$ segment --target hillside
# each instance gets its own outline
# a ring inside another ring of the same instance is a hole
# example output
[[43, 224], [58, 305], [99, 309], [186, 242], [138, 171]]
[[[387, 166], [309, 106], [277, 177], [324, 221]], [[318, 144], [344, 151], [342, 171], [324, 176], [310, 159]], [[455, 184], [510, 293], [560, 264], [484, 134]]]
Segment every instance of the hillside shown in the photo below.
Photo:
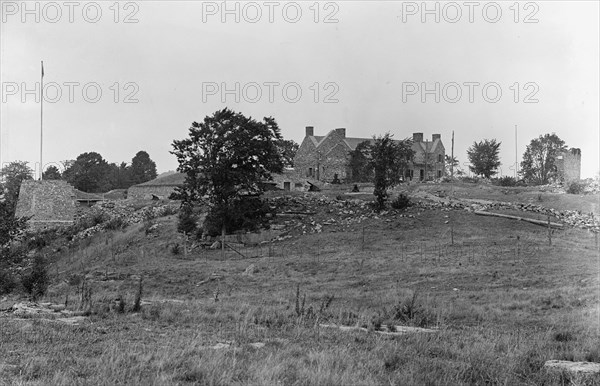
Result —
[[[372, 197], [366, 193], [350, 194], [338, 186], [319, 193], [270, 192], [267, 196], [279, 213], [272, 223], [275, 241], [256, 245], [233, 243], [225, 251], [207, 248], [209, 243], [186, 241], [176, 231], [177, 217], [173, 207], [161, 202], [124, 202], [98, 210], [125, 218], [123, 229], [107, 230], [102, 223], [75, 236], [69, 244], [60, 236], [41, 251], [49, 255], [52, 284], [46, 297], [37, 303], [67, 311], [31, 314], [11, 307], [21, 299], [9, 296], [0, 302], [0, 337], [0, 378], [8, 383], [45, 384], [83, 383], [90, 384], [358, 384], [369, 385], [392, 384], [595, 384], [597, 378], [547, 372], [542, 364], [551, 359], [600, 362], [598, 246], [595, 217], [584, 214], [597, 211], [598, 196], [581, 196], [529, 191], [498, 192], [498, 187], [423, 184], [399, 189], [410, 193], [415, 204], [407, 209], [374, 213], [367, 203]], [[548, 232], [548, 228], [521, 221], [476, 215], [474, 207], [545, 217], [547, 209], [555, 222], [571, 218], [578, 209], [585, 221]], [[432, 332], [403, 333], [396, 325], [429, 328]], [[141, 311], [131, 311], [142, 281]], [[91, 291], [91, 304], [80, 305], [87, 286]], [[367, 331], [332, 328], [324, 325], [364, 327]], [[499, 206], [499, 200], [515, 206]]]

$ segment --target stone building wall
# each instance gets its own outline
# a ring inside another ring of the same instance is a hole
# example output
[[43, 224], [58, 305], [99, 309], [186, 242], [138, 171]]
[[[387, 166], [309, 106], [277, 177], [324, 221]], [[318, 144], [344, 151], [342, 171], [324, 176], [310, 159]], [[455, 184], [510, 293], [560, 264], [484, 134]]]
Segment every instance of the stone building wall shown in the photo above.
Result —
[[555, 163], [557, 174], [558, 179], [564, 182], [569, 182], [576, 181], [580, 180], [581, 172], [581, 150], [577, 148], [571, 148], [570, 150], [560, 153], [555, 159]]
[[[318, 161], [317, 157], [316, 148], [311, 138], [307, 136], [304, 139], [301, 145], [298, 150], [294, 159], [294, 168], [296, 172], [296, 176], [299, 178], [316, 178], [316, 172], [315, 168]], [[309, 171], [312, 167], [312, 177]]]
[[41, 181], [27, 180], [22, 182], [20, 189], [19, 197], [16, 209], [16, 217], [29, 217], [28, 225], [31, 229], [36, 230], [72, 225], [74, 222], [76, 210], [75, 199], [75, 189], [65, 181], [57, 180], [49, 180]]
[[163, 199], [168, 199], [171, 194], [175, 192], [176, 186], [172, 185], [137, 185], [129, 188], [127, 192], [127, 198], [148, 199], [152, 199], [153, 195]]

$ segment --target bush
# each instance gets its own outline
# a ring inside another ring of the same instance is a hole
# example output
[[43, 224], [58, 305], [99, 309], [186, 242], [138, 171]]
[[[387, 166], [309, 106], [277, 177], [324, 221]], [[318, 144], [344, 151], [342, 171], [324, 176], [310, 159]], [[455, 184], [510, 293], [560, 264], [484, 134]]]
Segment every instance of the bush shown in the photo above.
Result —
[[123, 229], [127, 227], [127, 222], [121, 217], [113, 217], [105, 223], [105, 229], [110, 230], [119, 230]]
[[220, 235], [224, 223], [227, 232], [230, 233], [239, 230], [252, 231], [256, 231], [259, 227], [268, 225], [268, 214], [273, 212], [267, 202], [257, 197], [242, 197], [232, 203], [225, 213], [212, 207], [205, 220], [204, 227], [207, 233], [212, 237]]
[[30, 273], [23, 275], [21, 279], [22, 284], [27, 293], [31, 295], [34, 300], [45, 294], [49, 283], [49, 279], [47, 271], [47, 263], [42, 255], [37, 254], [34, 258], [33, 265]]
[[496, 180], [496, 185], [507, 187], [513, 187], [517, 185], [517, 180], [513, 177], [509, 176], [505, 176]]
[[179, 213], [178, 219], [178, 223], [177, 228], [178, 232], [187, 234], [189, 235], [194, 234], [197, 228], [197, 222], [196, 218], [193, 213], [192, 205], [188, 204], [183, 204]]
[[404, 194], [400, 194], [396, 199], [391, 202], [391, 205], [393, 209], [402, 210], [410, 206], [410, 199]]
[[466, 177], [461, 177], [460, 180], [461, 182], [470, 183], [477, 183], [479, 182], [479, 178], [477, 177], [472, 177], [464, 176]]
[[419, 327], [426, 327], [434, 323], [436, 319], [435, 314], [418, 301], [418, 293], [414, 291], [412, 297], [401, 300], [393, 309], [393, 318], [403, 323]]
[[583, 194], [584, 192], [585, 185], [584, 184], [577, 181], [575, 181], [570, 183], [566, 191], [570, 194]]
[[14, 276], [6, 266], [0, 266], [0, 295], [7, 294], [13, 291], [17, 284]]
[[170, 250], [173, 255], [179, 255], [181, 252], [181, 247], [179, 243], [177, 243], [172, 245]]

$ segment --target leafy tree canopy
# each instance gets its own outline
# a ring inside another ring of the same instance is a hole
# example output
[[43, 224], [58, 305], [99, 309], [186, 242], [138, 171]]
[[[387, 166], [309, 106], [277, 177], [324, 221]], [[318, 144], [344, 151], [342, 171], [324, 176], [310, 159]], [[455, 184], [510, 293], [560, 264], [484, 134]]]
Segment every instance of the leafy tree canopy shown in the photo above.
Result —
[[298, 149], [299, 149], [299, 144], [292, 140], [279, 139], [276, 143], [282, 157], [284, 166], [285, 167], [294, 168], [294, 159]]
[[355, 149], [349, 153], [350, 158], [349, 162], [349, 166], [351, 170], [353, 182], [367, 182], [373, 180], [373, 170], [369, 162], [370, 160], [370, 154], [371, 146], [370, 141], [363, 141], [357, 145]]
[[151, 160], [149, 154], [144, 150], [138, 152], [132, 160], [131, 166], [130, 177], [133, 184], [137, 184], [152, 180], [156, 178], [157, 174], [156, 166], [155, 162]]
[[498, 142], [494, 139], [491, 140], [485, 139], [479, 142], [474, 142], [472, 146], [466, 151], [471, 164], [469, 167], [472, 172], [485, 178], [489, 178], [498, 173], [496, 172], [501, 163], [499, 159], [499, 148], [502, 142]]
[[93, 152], [80, 154], [70, 167], [63, 173], [65, 179], [77, 189], [87, 192], [94, 193], [105, 192], [111, 189], [110, 174], [110, 169], [109, 165], [99, 153]]
[[14, 161], [3, 167], [0, 171], [0, 182], [5, 201], [7, 202], [9, 208], [15, 209], [20, 189], [21, 183], [24, 180], [33, 179], [33, 170], [28, 166], [26, 161]]
[[61, 179], [61, 174], [59, 169], [55, 165], [51, 165], [46, 168], [46, 169], [43, 174], [43, 179], [46, 180], [57, 180]]
[[195, 203], [206, 200], [210, 207], [210, 217], [221, 219], [223, 227], [230, 231], [234, 230], [237, 219], [233, 218], [239, 213], [239, 202], [246, 197], [261, 195], [263, 191], [261, 182], [271, 179], [271, 173], [281, 172], [283, 168], [283, 159], [277, 144], [281, 138], [280, 129], [273, 117], [265, 118], [260, 122], [226, 108], [206, 117], [202, 123], [193, 122], [187, 138], [174, 141], [172, 154], [176, 156], [179, 163], [178, 171], [186, 174], [184, 185], [178, 192], [178, 197], [186, 203]]
[[370, 157], [369, 166], [373, 169], [374, 175], [374, 183], [375, 187], [374, 192], [376, 199], [377, 208], [382, 210], [385, 206], [385, 202], [388, 196], [387, 189], [393, 186], [400, 181], [404, 171], [408, 165], [409, 160], [414, 156], [414, 152], [411, 147], [412, 141], [407, 139], [403, 141], [394, 141], [388, 132], [384, 136], [374, 137], [374, 143], [370, 145], [369, 150]]
[[523, 160], [520, 165], [521, 167], [520, 173], [526, 181], [539, 184], [547, 184], [553, 175], [555, 167], [555, 158], [558, 154], [566, 149], [565, 142], [554, 133], [550, 134], [541, 135], [537, 138], [533, 139], [527, 147], [523, 156]]

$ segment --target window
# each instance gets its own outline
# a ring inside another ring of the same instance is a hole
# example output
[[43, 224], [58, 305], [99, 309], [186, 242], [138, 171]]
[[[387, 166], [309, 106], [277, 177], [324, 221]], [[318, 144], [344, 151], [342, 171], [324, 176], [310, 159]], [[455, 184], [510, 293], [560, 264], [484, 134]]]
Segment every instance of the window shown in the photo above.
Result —
[[438, 162], [443, 162], [443, 159], [442, 154], [438, 154]]
[[307, 177], [313, 177], [313, 168], [308, 168]]
[[442, 176], [442, 171], [440, 170], [438, 170], [437, 175], [438, 173], [438, 178], [441, 178]]

